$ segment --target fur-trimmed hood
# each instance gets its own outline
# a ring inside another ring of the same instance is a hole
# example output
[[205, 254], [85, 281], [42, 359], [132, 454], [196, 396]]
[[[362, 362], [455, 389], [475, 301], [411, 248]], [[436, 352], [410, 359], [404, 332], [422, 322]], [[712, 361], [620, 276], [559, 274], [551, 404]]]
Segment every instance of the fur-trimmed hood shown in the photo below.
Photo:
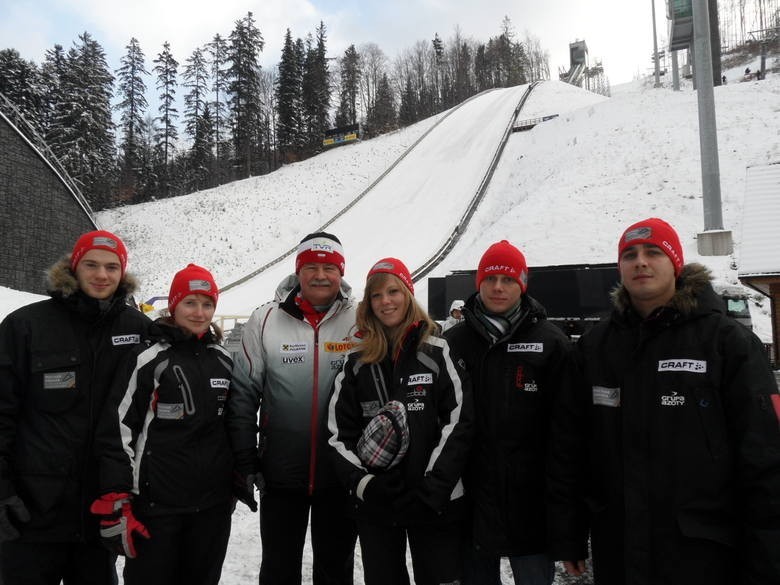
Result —
[[[47, 281], [47, 290], [51, 296], [60, 296], [64, 298], [68, 298], [79, 290], [77, 280], [70, 267], [70, 254], [66, 254], [46, 271]], [[118, 292], [126, 296], [133, 294], [139, 288], [139, 282], [132, 274], [125, 272], [119, 284]]]
[[[698, 263], [691, 263], [684, 266], [676, 282], [676, 292], [667, 306], [681, 314], [686, 316], [690, 315], [699, 307], [702, 297], [707, 290], [712, 291], [711, 284], [712, 277], [709, 269]], [[628, 292], [621, 282], [610, 294], [612, 302], [618, 312], [624, 314], [631, 308], [631, 304]]]

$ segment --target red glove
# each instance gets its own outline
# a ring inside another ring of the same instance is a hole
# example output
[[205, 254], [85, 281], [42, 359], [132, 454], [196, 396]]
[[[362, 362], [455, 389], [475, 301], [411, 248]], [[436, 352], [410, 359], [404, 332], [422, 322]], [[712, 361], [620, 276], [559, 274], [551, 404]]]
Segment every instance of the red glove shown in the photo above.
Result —
[[130, 494], [111, 492], [94, 501], [89, 510], [100, 517], [100, 535], [104, 546], [117, 554], [124, 555], [128, 558], [136, 558], [136, 552], [133, 539], [135, 533], [149, 540], [150, 535], [145, 526], [135, 518], [132, 511]]

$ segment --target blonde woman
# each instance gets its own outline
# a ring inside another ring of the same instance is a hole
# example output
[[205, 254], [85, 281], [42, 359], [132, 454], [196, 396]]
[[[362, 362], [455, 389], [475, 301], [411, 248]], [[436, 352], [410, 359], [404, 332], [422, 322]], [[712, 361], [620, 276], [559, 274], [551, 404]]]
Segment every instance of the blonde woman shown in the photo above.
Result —
[[329, 409], [328, 424], [337, 472], [353, 498], [366, 585], [395, 585], [409, 582], [404, 559], [408, 538], [416, 585], [436, 585], [460, 580], [459, 542], [463, 486], [460, 479], [468, 454], [472, 430], [471, 389], [464, 372], [452, 357], [446, 341], [431, 335], [435, 324], [415, 300], [412, 278], [404, 263], [395, 258], [385, 258], [377, 262], [368, 273], [364, 296], [357, 310], [357, 326], [361, 342], [348, 357], [335, 383]]

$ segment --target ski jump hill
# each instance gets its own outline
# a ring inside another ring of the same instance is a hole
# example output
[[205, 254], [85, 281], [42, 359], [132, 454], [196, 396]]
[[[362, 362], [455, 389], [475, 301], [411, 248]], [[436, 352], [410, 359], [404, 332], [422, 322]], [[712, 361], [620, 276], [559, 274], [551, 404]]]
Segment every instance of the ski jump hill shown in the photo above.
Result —
[[[362, 293], [362, 279], [379, 256], [391, 256], [403, 259], [417, 280], [423, 277], [446, 253], [466, 228], [470, 217], [485, 191], [503, 149], [533, 85], [485, 91], [453, 109], [415, 143], [378, 179], [322, 228], [337, 235], [348, 253], [348, 277], [358, 298]], [[258, 304], [258, 299], [273, 299], [276, 287], [291, 271], [293, 249], [247, 276], [224, 287], [220, 299], [220, 313], [247, 316]]]

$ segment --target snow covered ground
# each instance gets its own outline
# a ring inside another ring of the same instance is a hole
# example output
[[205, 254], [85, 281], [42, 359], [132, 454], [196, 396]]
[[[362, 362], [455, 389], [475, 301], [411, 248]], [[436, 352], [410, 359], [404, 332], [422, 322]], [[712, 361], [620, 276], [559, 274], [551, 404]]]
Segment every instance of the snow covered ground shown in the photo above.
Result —
[[[626, 224], [651, 215], [668, 219], [678, 230], [688, 261], [700, 261], [711, 267], [718, 281], [737, 283], [746, 166], [780, 160], [780, 76], [770, 75], [762, 82], [737, 83], [744, 66], [726, 74], [730, 84], [715, 89], [724, 227], [733, 231], [735, 250], [729, 257], [698, 257], [695, 238], [703, 224], [696, 93], [686, 84], [681, 92], [652, 88], [651, 80], [615, 87], [609, 99], [554, 81], [542, 83], [533, 93], [518, 119], [560, 114], [557, 118], [511, 136], [485, 198], [456, 249], [430, 276], [443, 276], [452, 269], [475, 268], [483, 251], [494, 241], [507, 238], [524, 250], [529, 266], [616, 261], [616, 240]], [[233, 282], [293, 248], [304, 234], [315, 231], [346, 206], [430, 129], [430, 134], [389, 174], [386, 182], [328, 228], [346, 244], [346, 279], [360, 294], [367, 269], [374, 260], [390, 254], [404, 259], [412, 270], [439, 247], [463, 212], [491, 157], [523, 88], [492, 91], [448, 116], [444, 113], [391, 135], [336, 149], [268, 175], [169, 200], [117, 209], [98, 214], [99, 224], [121, 235], [129, 246], [131, 269], [143, 281], [138, 301], [167, 294], [171, 276], [190, 261], [209, 267], [222, 287]], [[256, 581], [260, 555], [258, 519], [239, 504], [222, 582], [229, 585]], [[248, 315], [252, 308], [271, 298], [281, 276], [292, 271], [293, 258], [286, 258], [278, 266], [225, 293], [217, 310], [222, 314]], [[757, 334], [767, 342], [771, 337], [768, 301], [756, 294], [751, 309]], [[0, 316], [39, 297], [0, 288]], [[311, 583], [310, 551], [306, 551], [303, 583]], [[428, 287], [424, 280], [416, 285], [418, 297], [425, 303]], [[356, 583], [363, 585], [358, 563]]]

